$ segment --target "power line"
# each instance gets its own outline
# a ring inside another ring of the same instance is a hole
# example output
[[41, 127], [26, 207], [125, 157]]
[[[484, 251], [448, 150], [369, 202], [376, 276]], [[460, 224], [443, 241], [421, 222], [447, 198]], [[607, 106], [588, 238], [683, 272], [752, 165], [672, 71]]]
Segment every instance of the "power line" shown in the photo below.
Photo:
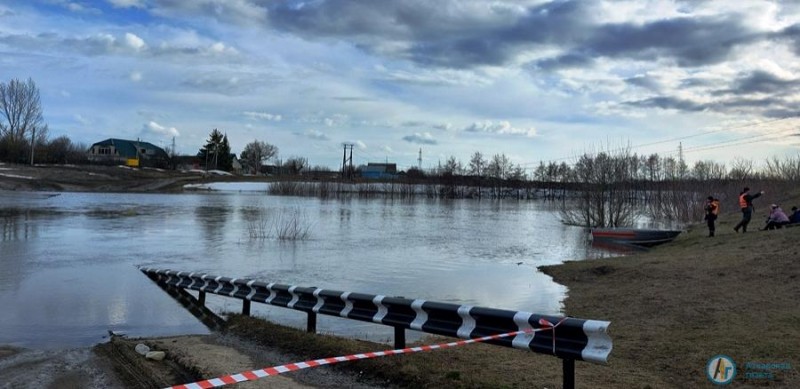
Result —
[[[769, 124], [773, 123], [798, 118], [796, 115], [791, 117], [779, 118], [757, 123], [753, 123], [732, 127], [728, 127], [706, 131], [701, 133], [678, 137], [635, 145], [626, 147], [621, 147], [603, 152], [611, 153], [621, 151], [656, 145], [686, 139], [717, 133], [725, 131], [730, 131]], [[526, 166], [537, 165], [541, 163], [557, 162], [576, 158], [576, 156], [572, 156], [533, 162], [521, 163], [520, 166]], [[595, 155], [601, 152], [597, 152], [595, 153], [584, 153], [587, 155]], [[524, 169], [534, 169], [531, 167], [527, 167]], [[723, 144], [730, 141], [724, 141]], [[784, 129], [779, 131], [786, 131]]]

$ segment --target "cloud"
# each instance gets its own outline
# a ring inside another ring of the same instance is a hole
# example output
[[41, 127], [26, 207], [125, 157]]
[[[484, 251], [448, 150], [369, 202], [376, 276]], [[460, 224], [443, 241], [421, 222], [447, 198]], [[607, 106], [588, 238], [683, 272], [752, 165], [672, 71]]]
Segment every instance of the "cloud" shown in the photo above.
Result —
[[334, 114], [330, 116], [323, 118], [322, 121], [326, 126], [331, 127], [341, 125], [349, 120], [349, 116], [344, 114]]
[[204, 93], [216, 93], [229, 96], [241, 96], [252, 92], [258, 88], [263, 81], [259, 79], [256, 75], [246, 74], [237, 74], [232, 72], [224, 73], [215, 73], [217, 72], [200, 75], [183, 81], [181, 85], [197, 90]]
[[785, 79], [761, 70], [756, 70], [737, 79], [734, 83], [732, 92], [745, 94], [758, 93], [784, 94], [797, 92], [799, 85], [798, 80], [789, 79]]
[[257, 119], [269, 121], [281, 121], [283, 117], [279, 114], [274, 114], [263, 112], [246, 111], [242, 113], [247, 117], [253, 119]]
[[578, 68], [586, 67], [594, 63], [594, 58], [585, 55], [581, 53], [568, 53], [558, 56], [539, 60], [533, 63], [536, 68], [547, 71]]
[[434, 130], [435, 129], [446, 131], [449, 131], [453, 127], [451, 123], [441, 123], [443, 124], [438, 124], [433, 126]]
[[392, 153], [395, 151], [390, 147], [385, 145], [381, 147], [381, 151], [383, 151], [387, 153]]
[[211, 57], [218, 61], [226, 61], [231, 62], [239, 60], [239, 52], [235, 48], [228, 46], [221, 42], [194, 42], [190, 45], [165, 40], [155, 46], [149, 46], [143, 38], [133, 33], [128, 32], [120, 36], [104, 32], [96, 33], [86, 36], [63, 36], [55, 33], [47, 32], [36, 34], [4, 34], [0, 31], [0, 44], [4, 44], [25, 52], [45, 52], [50, 55], [54, 52], [62, 52], [71, 54], [80, 53], [91, 56], [122, 55], [155, 58], [193, 60], [197, 57]]
[[113, 6], [117, 8], [144, 8], [143, 0], [106, 0]]
[[663, 96], [661, 97], [653, 97], [645, 99], [625, 102], [624, 104], [631, 106], [643, 108], [649, 108], [672, 109], [682, 111], [698, 112], [708, 109], [708, 106], [704, 104], [680, 98]]
[[125, 45], [135, 50], [135, 51], [139, 51], [143, 50], [147, 48], [147, 46], [143, 39], [134, 34], [130, 33], [126, 33], [124, 36]]
[[652, 77], [640, 75], [636, 75], [638, 76], [631, 77], [624, 80], [627, 84], [643, 88], [647, 90], [657, 92], [661, 89], [661, 85], [657, 80]]
[[328, 141], [331, 139], [325, 134], [320, 131], [312, 129], [307, 131], [303, 134], [303, 135], [311, 139], [317, 140]]
[[73, 117], [75, 121], [83, 125], [87, 125], [91, 124], [91, 121], [79, 114], [74, 114]]
[[476, 122], [462, 130], [466, 132], [481, 133], [490, 133], [504, 135], [520, 135], [528, 137], [532, 137], [536, 136], [536, 131], [534, 127], [524, 128], [515, 128], [507, 121], [501, 121], [497, 123], [493, 123], [492, 121], [487, 121], [483, 122]]
[[138, 82], [142, 80], [143, 76], [143, 74], [139, 71], [134, 71], [130, 73], [129, 78], [131, 81]]
[[146, 124], [142, 127], [142, 132], [146, 134], [161, 136], [170, 136], [168, 137], [176, 136], [174, 137], [180, 136], [179, 131], [174, 127], [170, 127], [168, 128], [157, 123], [153, 121], [151, 121]]
[[367, 146], [364, 142], [360, 140], [355, 140], [357, 141], [353, 142], [357, 148], [361, 150], [365, 150], [367, 147]]
[[428, 131], [423, 133], [415, 133], [411, 135], [404, 136], [402, 139], [407, 142], [412, 143], [418, 144], [435, 145], [438, 143]]

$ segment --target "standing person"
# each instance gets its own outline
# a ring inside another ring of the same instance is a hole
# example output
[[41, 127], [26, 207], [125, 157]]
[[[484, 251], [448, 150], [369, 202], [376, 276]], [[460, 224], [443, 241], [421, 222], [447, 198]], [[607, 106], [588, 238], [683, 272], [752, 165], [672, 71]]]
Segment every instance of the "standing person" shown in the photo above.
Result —
[[715, 222], [718, 216], [719, 212], [719, 200], [714, 198], [713, 196], [708, 196], [706, 203], [704, 207], [705, 213], [705, 219], [707, 223], [709, 231], [709, 237], [715, 237]]
[[734, 227], [734, 231], [739, 232], [739, 228], [741, 228], [744, 234], [747, 230], [747, 226], [751, 220], [752, 214], [754, 209], [752, 201], [765, 193], [764, 190], [751, 196], [749, 187], [744, 187], [742, 191], [739, 196], [739, 205], [741, 209], [743, 216], [741, 221]]
[[770, 213], [764, 230], [768, 230], [779, 229], [784, 225], [789, 224], [790, 220], [782, 209], [776, 204], [772, 204]]

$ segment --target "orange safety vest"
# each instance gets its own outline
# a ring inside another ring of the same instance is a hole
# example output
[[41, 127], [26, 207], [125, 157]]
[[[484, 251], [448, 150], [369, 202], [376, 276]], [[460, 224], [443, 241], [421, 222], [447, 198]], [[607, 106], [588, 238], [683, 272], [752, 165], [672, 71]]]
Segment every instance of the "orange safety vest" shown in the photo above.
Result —
[[717, 215], [719, 214], [719, 205], [720, 205], [719, 201], [716, 201], [716, 200], [711, 203], [713, 207], [712, 212], [712, 214]]
[[747, 208], [748, 206], [745, 196], [748, 194], [746, 193], [742, 193], [739, 197], [739, 202], [740, 208]]

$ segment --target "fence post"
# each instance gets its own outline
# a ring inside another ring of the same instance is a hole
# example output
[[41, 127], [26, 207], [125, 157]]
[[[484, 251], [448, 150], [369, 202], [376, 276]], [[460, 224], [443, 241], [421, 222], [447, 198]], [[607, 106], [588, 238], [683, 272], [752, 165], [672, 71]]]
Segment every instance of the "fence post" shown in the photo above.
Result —
[[574, 373], [575, 359], [562, 359], [563, 385], [563, 389], [575, 389], [575, 378]]
[[307, 333], [316, 333], [317, 315], [315, 312], [308, 311], [307, 329]]
[[242, 314], [242, 315], [246, 316], [250, 316], [251, 301], [249, 300], [243, 299]]
[[200, 305], [205, 306], [206, 293], [204, 291], [200, 291], [199, 293], [198, 300]]
[[402, 327], [398, 326], [394, 326], [394, 333], [395, 349], [402, 349], [406, 347], [405, 333], [405, 329]]

